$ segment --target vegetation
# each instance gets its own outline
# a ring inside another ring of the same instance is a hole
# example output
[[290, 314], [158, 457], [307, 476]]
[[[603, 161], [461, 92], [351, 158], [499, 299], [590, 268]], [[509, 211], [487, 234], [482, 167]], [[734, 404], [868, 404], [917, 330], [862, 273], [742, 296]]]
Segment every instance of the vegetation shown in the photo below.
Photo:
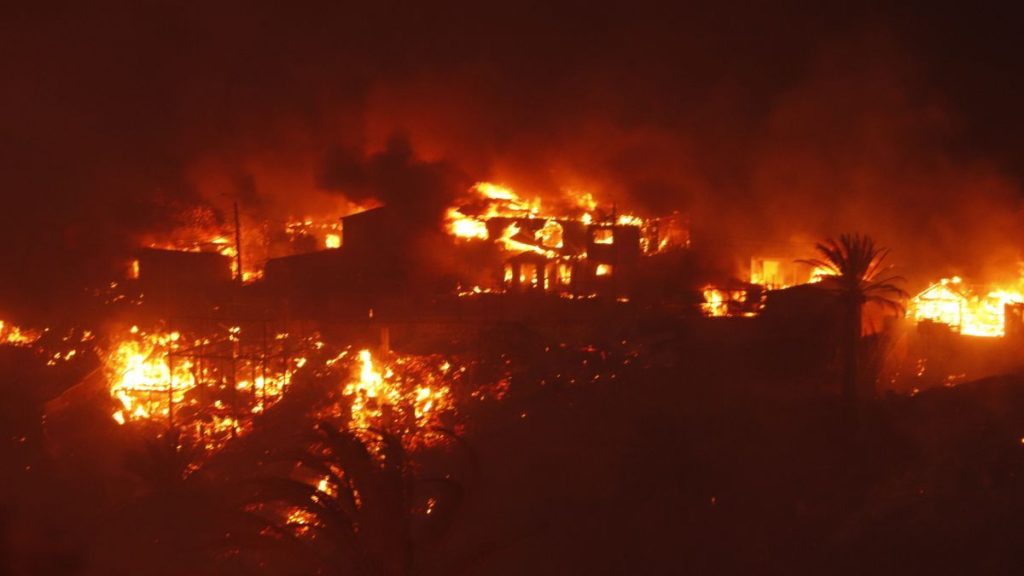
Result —
[[902, 314], [908, 294], [896, 284], [903, 281], [902, 277], [890, 274], [891, 268], [885, 261], [890, 250], [877, 246], [871, 237], [859, 234], [842, 234], [838, 240], [830, 239], [815, 245], [820, 257], [800, 261], [820, 271], [827, 271], [821, 275], [820, 287], [835, 296], [840, 308], [840, 325], [841, 391], [850, 404], [857, 399], [861, 381], [863, 312], [866, 304], [874, 304], [885, 310], [892, 311]]

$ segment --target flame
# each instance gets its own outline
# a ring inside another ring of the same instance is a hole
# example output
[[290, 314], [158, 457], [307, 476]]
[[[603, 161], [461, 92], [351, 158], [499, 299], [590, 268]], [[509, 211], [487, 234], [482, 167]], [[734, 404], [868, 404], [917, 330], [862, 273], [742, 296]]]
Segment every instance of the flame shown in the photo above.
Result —
[[816, 266], [811, 270], [810, 277], [808, 281], [809, 284], [819, 283], [827, 277], [836, 276], [837, 274], [835, 270], [826, 267]]
[[[252, 351], [255, 344], [242, 342], [242, 328], [236, 325], [209, 335], [188, 337], [177, 331], [160, 331], [148, 333], [133, 325], [127, 332], [114, 336], [109, 351], [102, 358], [114, 406], [112, 417], [119, 425], [157, 423], [174, 426], [209, 451], [219, 448], [232, 438], [251, 428], [253, 417], [281, 399], [291, 381], [293, 371], [305, 364], [305, 357], [292, 355], [285, 361], [270, 362], [270, 355], [262, 360]], [[273, 341], [279, 343], [288, 338], [286, 334], [275, 336]], [[218, 358], [230, 358], [232, 362], [219, 362]], [[259, 349], [267, 345], [260, 339]]]
[[[646, 255], [657, 254], [675, 246], [687, 246], [689, 241], [688, 231], [683, 230], [678, 213], [667, 218], [646, 220], [630, 214], [620, 214], [613, 205], [610, 214], [597, 212], [598, 202], [590, 192], [565, 190], [554, 208], [543, 206], [540, 198], [531, 199], [521, 196], [507, 186], [488, 182], [478, 182], [472, 186], [458, 205], [449, 207], [446, 213], [446, 229], [451, 236], [460, 242], [491, 241], [505, 257], [501, 286], [504, 290], [521, 289], [539, 289], [543, 292], [577, 296], [585, 278], [573, 275], [578, 263], [594, 257], [592, 245], [587, 245], [588, 238], [595, 245], [610, 245], [615, 243], [620, 227], [638, 227], [639, 252]], [[605, 277], [612, 275], [612, 266], [606, 263], [594, 262], [583, 269]], [[544, 262], [514, 263], [507, 259], [523, 254], [534, 254], [543, 258]], [[458, 295], [465, 296], [480, 293], [463, 290]], [[632, 233], [622, 238], [633, 238]]]
[[187, 391], [195, 387], [196, 383], [191, 361], [184, 359], [179, 362], [169, 362], [169, 355], [180, 339], [180, 333], [174, 332], [149, 335], [142, 334], [137, 326], [133, 326], [130, 332], [138, 338], [128, 338], [119, 342], [106, 360], [106, 367], [111, 383], [110, 393], [120, 406], [113, 416], [120, 425], [128, 421], [161, 417], [167, 418], [172, 404], [182, 402]]
[[486, 240], [489, 236], [488, 230], [485, 222], [479, 219], [463, 215], [456, 208], [449, 208], [447, 215], [447, 224], [450, 234], [463, 239], [477, 239]]
[[728, 310], [727, 299], [724, 292], [710, 285], [703, 289], [704, 302], [701, 307], [705, 315], [712, 317], [722, 317], [728, 315]]
[[745, 306], [748, 302], [748, 296], [746, 290], [727, 290], [708, 284], [702, 290], [704, 301], [700, 306], [704, 316], [711, 317], [742, 316], [747, 317], [754, 316], [757, 312], [756, 308]]
[[[504, 218], [512, 220], [539, 219], [546, 220], [534, 239], [541, 246], [548, 248], [562, 248], [562, 221], [576, 221], [588, 225], [600, 222], [607, 225], [634, 226], [644, 228], [654, 223], [631, 214], [616, 214], [613, 207], [612, 214], [598, 218], [594, 216], [599, 204], [590, 192], [565, 191], [567, 201], [560, 202], [561, 210], [545, 209], [540, 198], [525, 199], [507, 186], [488, 182], [478, 182], [472, 186], [463, 206], [450, 207], [446, 214], [446, 228], [450, 235], [463, 240], [486, 240], [491, 237], [486, 223], [493, 218]], [[538, 251], [527, 242], [508, 244], [507, 239], [519, 232], [510, 233], [507, 228], [498, 241], [504, 243], [507, 250], [519, 252]], [[669, 243], [669, 234], [651, 245], [651, 251], [658, 251]]]
[[827, 277], [836, 275], [836, 271], [829, 268], [817, 266], [810, 269], [804, 264], [793, 258], [769, 257], [752, 257], [749, 280], [750, 284], [758, 285], [770, 290], [779, 290], [799, 285], [817, 283]]
[[595, 244], [610, 245], [614, 243], [614, 229], [610, 228], [600, 228], [594, 231], [593, 239]]
[[399, 356], [383, 367], [377, 365], [370, 351], [365, 349], [359, 351], [356, 369], [351, 380], [345, 384], [341, 394], [349, 398], [350, 406], [348, 426], [353, 429], [393, 429], [397, 426], [400, 432], [415, 432], [425, 431], [436, 425], [439, 414], [452, 407], [451, 389], [444, 379], [451, 371], [451, 364], [447, 362], [427, 366], [423, 359]]
[[1005, 335], [1006, 319], [1006, 304], [1024, 303], [1024, 296], [1019, 289], [1002, 287], [978, 288], [969, 286], [959, 277], [955, 276], [951, 278], [944, 278], [930, 286], [913, 298], [908, 309], [908, 314], [916, 322], [928, 321], [949, 326], [963, 335], [985, 337], [1001, 337]]
[[[293, 218], [285, 223], [284, 231], [290, 243], [296, 246], [299, 251], [307, 251], [316, 246], [325, 249], [337, 249], [342, 247], [343, 239], [340, 221], [332, 218], [316, 218], [307, 216], [300, 219]], [[302, 248], [305, 242], [309, 242], [308, 247]]]
[[0, 320], [0, 345], [29, 346], [35, 343], [42, 335], [39, 331], [23, 329], [18, 326]]

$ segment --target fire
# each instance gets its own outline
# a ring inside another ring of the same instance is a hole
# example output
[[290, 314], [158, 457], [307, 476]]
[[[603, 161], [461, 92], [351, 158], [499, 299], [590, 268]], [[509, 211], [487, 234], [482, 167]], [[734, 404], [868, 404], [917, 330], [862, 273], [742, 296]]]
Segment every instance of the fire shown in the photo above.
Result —
[[119, 404], [119, 408], [112, 416], [120, 424], [135, 420], [141, 420], [159, 417], [169, 418], [173, 404], [183, 402], [186, 392], [195, 387], [196, 381], [192, 363], [186, 359], [176, 363], [169, 360], [169, 355], [181, 338], [180, 333], [175, 332], [146, 335], [133, 326], [131, 334], [138, 337], [121, 340], [106, 359], [106, 367], [111, 386], [110, 391], [112, 396]]
[[430, 358], [404, 357], [398, 356], [382, 366], [375, 362], [370, 350], [363, 349], [359, 351], [353, 375], [343, 388], [341, 393], [349, 399], [350, 407], [348, 426], [353, 429], [379, 428], [410, 434], [426, 431], [439, 424], [438, 418], [441, 413], [452, 408], [451, 388], [447, 381], [455, 375], [449, 362], [435, 362]]
[[722, 317], [728, 315], [728, 307], [726, 295], [723, 291], [716, 288], [708, 284], [703, 290], [704, 303], [700, 306], [706, 316], [715, 317]]
[[[493, 276], [504, 291], [524, 291], [548, 293], [574, 298], [599, 292], [606, 296], [623, 297], [621, 293], [631, 291], [638, 257], [661, 253], [671, 248], [689, 246], [689, 236], [679, 215], [657, 219], [643, 219], [634, 215], [621, 213], [612, 204], [610, 211], [602, 212], [595, 197], [589, 192], [563, 190], [561, 196], [549, 205], [544, 205], [539, 197], [529, 198], [520, 195], [507, 186], [478, 181], [456, 205], [449, 208], [446, 214], [446, 229], [451, 236], [462, 243], [488, 241], [498, 250], [488, 253], [502, 258], [502, 274]], [[618, 283], [606, 282], [613, 276], [622, 279]], [[499, 271], [495, 260], [492, 270]]]
[[968, 286], [960, 277], [944, 278], [928, 287], [912, 299], [908, 312], [915, 322], [927, 321], [949, 326], [963, 335], [985, 337], [1003, 337], [1006, 332], [1006, 305], [1024, 303], [1024, 295], [1019, 290], [1006, 288], [993, 288], [989, 289]]
[[820, 282], [824, 277], [836, 275], [836, 271], [821, 267], [810, 268], [795, 258], [771, 257], [752, 257], [751, 262], [749, 280], [750, 284], [758, 285], [770, 290], [779, 290], [798, 285]]
[[[548, 248], [559, 248], [563, 246], [561, 221], [575, 221], [587, 225], [602, 222], [606, 224], [624, 226], [653, 227], [655, 223], [630, 214], [617, 214], [613, 207], [611, 215], [599, 216], [597, 212], [598, 203], [590, 192], [568, 192], [561, 208], [556, 210], [546, 208], [539, 197], [527, 200], [507, 186], [486, 182], [477, 182], [470, 190], [470, 196], [463, 206], [449, 208], [446, 215], [446, 229], [452, 236], [465, 240], [488, 240], [491, 235], [486, 222], [495, 218], [503, 218], [511, 220], [538, 219], [545, 220], [543, 227], [531, 239]], [[498, 241], [506, 244], [506, 249], [513, 252], [538, 251], [527, 243], [509, 244], [508, 239], [519, 233], [518, 229], [511, 231], [507, 225]], [[649, 245], [648, 252], [654, 252], [667, 247], [673, 236], [673, 231], [667, 229], [660, 239]], [[607, 240], [597, 239], [598, 243], [612, 243], [610, 229], [601, 237]]]
[[262, 331], [255, 331], [247, 341], [240, 326], [233, 326], [200, 336], [188, 336], [178, 331], [144, 332], [134, 325], [128, 332], [115, 336], [108, 352], [102, 357], [114, 407], [112, 418], [120, 425], [156, 423], [175, 427], [208, 450], [217, 449], [252, 426], [253, 418], [281, 399], [291, 381], [294, 372], [306, 363], [306, 357], [292, 353], [283, 359], [280, 350], [289, 335], [281, 333], [266, 341]]
[[818, 283], [827, 277], [836, 276], [837, 272], [831, 269], [818, 266], [816, 266], [811, 271], [808, 283]]
[[41, 337], [40, 333], [34, 330], [23, 329], [18, 326], [0, 320], [0, 345], [29, 346], [35, 343]]
[[467, 239], [477, 239], [486, 240], [489, 236], [486, 223], [478, 219], [469, 217], [462, 215], [456, 208], [450, 208], [447, 215], [449, 232], [456, 237]]
[[336, 219], [320, 219], [307, 216], [301, 219], [293, 219], [286, 222], [284, 231], [289, 242], [295, 251], [302, 252], [318, 249], [337, 249], [343, 246], [343, 238], [340, 221]]
[[447, 228], [450, 234], [458, 238], [486, 240], [489, 236], [486, 221], [496, 217], [525, 218], [538, 216], [540, 209], [540, 200], [525, 201], [509, 188], [488, 182], [479, 182], [470, 189], [475, 196], [472, 203], [484, 205], [483, 211], [477, 214], [469, 215], [462, 212], [462, 208], [449, 208], [447, 215]]
[[708, 284], [703, 288], [702, 293], [704, 301], [701, 305], [701, 310], [706, 317], [743, 316], [748, 317], [756, 315], [759, 305], [756, 299], [748, 301], [748, 294], [746, 290], [738, 289], [728, 290]]

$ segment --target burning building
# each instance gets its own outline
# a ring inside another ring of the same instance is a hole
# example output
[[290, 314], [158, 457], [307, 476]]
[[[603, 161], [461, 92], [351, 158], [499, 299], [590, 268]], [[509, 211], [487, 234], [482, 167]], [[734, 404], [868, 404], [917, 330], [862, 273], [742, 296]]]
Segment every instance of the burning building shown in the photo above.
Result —
[[572, 298], [604, 297], [625, 298], [633, 293], [642, 256], [689, 245], [688, 232], [680, 216], [658, 219], [645, 219], [618, 213], [615, 208], [605, 214], [597, 210], [597, 204], [589, 194], [580, 195], [560, 209], [545, 210], [539, 199], [525, 200], [509, 188], [488, 183], [478, 183], [470, 191], [470, 195], [459, 205], [448, 210], [447, 231], [462, 246], [487, 245], [492, 269], [497, 262], [500, 275], [490, 274], [478, 279], [473, 291], [552, 294]]
[[1014, 290], [967, 284], [960, 277], [945, 278], [932, 284], [913, 298], [908, 313], [911, 319], [919, 325], [938, 325], [965, 336], [990, 337], [1001, 337], [1011, 333], [1020, 333], [1021, 311], [1024, 304], [1024, 295]]

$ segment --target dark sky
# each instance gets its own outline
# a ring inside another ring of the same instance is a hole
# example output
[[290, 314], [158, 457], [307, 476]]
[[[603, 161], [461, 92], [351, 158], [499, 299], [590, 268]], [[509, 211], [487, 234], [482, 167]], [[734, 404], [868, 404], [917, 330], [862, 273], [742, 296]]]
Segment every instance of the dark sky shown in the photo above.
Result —
[[399, 134], [422, 165], [470, 179], [499, 179], [536, 194], [581, 188], [641, 212], [688, 211], [699, 229], [723, 242], [804, 239], [856, 228], [877, 235], [908, 262], [939, 273], [968, 269], [982, 260], [1002, 270], [1017, 257], [1019, 186], [1023, 164], [1019, 14], [993, 8], [944, 9], [932, 2], [842, 8], [774, 2], [707, 6], [533, 2], [302, 4], [128, 2], [59, 8], [24, 5], [0, 14], [0, 157], [5, 201], [0, 270], [0, 307], [25, 300], [56, 306], [61, 291], [106, 278], [115, 259], [145, 234], [175, 225], [173, 214], [201, 201], [221, 209], [236, 197], [252, 215], [328, 210], [350, 191], [330, 178], [340, 149], [350, 162], [373, 162]]

